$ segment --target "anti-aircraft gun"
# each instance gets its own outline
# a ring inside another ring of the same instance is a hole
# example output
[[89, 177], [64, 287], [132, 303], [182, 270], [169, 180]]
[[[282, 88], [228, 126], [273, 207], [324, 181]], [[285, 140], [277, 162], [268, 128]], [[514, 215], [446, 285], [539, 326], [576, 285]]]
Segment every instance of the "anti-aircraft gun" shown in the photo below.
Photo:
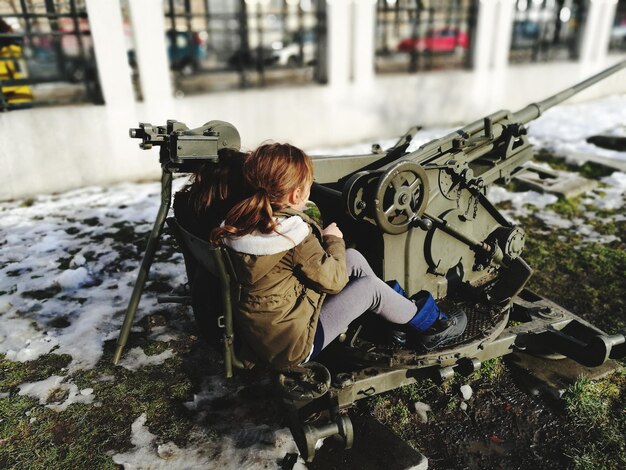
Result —
[[[599, 366], [611, 358], [626, 357], [626, 331], [610, 335], [541, 296], [524, 288], [533, 271], [522, 258], [525, 236], [523, 229], [510, 223], [486, 198], [487, 188], [494, 183], [506, 183], [524, 170], [524, 164], [534, 156], [525, 126], [547, 110], [626, 66], [625, 60], [560, 93], [515, 112], [499, 111], [408, 153], [407, 149], [419, 128], [412, 128], [386, 153], [379, 148], [367, 155], [314, 157], [315, 180], [310, 198], [318, 205], [325, 220], [338, 222], [348, 242], [361, 251], [381, 278], [399, 280], [407, 292], [430, 291], [442, 304], [465, 309], [469, 325], [461, 338], [444, 349], [421, 353], [384, 342], [374, 318], [366, 318], [353, 326], [319, 357], [323, 364], [307, 363], [299, 370], [279, 374], [280, 389], [293, 417], [292, 429], [304, 458], [312, 459], [318, 439], [335, 434], [343, 436], [347, 448], [353, 443], [350, 419], [342, 411], [360, 399], [415, 382], [420, 375], [428, 374], [443, 381], [456, 373], [467, 374], [477, 370], [485, 360], [520, 351], [551, 358], [568, 357], [587, 367]], [[216, 161], [219, 148], [239, 147], [239, 135], [233, 125], [214, 120], [193, 131], [175, 120], [162, 127], [140, 124], [139, 129], [131, 129], [131, 137], [142, 138], [142, 148], [159, 145], [163, 172], [161, 205], [120, 335], [114, 362], [120, 358], [170, 203], [172, 172], [191, 172], [199, 163]], [[232, 318], [225, 326], [227, 376], [237, 362], [232, 351], [233, 329]], [[305, 417], [320, 409], [328, 419], [321, 424], [302, 424]]]

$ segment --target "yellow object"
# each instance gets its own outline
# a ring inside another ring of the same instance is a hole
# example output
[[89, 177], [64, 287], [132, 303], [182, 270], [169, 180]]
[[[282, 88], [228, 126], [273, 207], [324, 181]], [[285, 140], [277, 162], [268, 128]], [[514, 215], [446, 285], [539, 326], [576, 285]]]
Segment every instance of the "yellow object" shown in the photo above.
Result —
[[[7, 80], [17, 80], [27, 78], [27, 74], [24, 66], [21, 60], [22, 52], [22, 46], [15, 44], [11, 44], [0, 47], [0, 89], [1, 93], [0, 100], [0, 106], [6, 106], [10, 109], [22, 106], [33, 101], [33, 96], [32, 89], [27, 85], [20, 85], [2, 86], [2, 81]], [[15, 60], [6, 60], [11, 58]]]

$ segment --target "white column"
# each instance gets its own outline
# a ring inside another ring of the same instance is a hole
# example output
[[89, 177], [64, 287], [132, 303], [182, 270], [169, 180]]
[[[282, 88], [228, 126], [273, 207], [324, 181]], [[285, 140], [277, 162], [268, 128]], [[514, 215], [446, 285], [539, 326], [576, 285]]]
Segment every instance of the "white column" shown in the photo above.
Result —
[[128, 63], [126, 43], [120, 4], [119, 0], [111, 0], [106, 2], [99, 0], [86, 0], [86, 5], [97, 65], [100, 84], [106, 105], [113, 105], [119, 103], [134, 103], [130, 67]]
[[493, 25], [494, 33], [492, 38], [494, 49], [493, 48], [492, 65], [495, 69], [502, 69], [508, 66], [514, 16], [515, 8], [515, 0], [502, 0], [497, 3], [497, 11], [495, 21]]
[[584, 26], [583, 35], [580, 52], [580, 62], [587, 63], [601, 62], [605, 60], [608, 53], [608, 49], [612, 25], [615, 14], [617, 4], [616, 0], [592, 0], [589, 4], [586, 22]]
[[352, 35], [352, 78], [355, 83], [370, 83], [374, 77], [375, 35], [376, 7], [376, 0], [354, 0], [352, 20], [353, 22]]
[[497, 0], [481, 0], [479, 4], [474, 46], [473, 53], [473, 68], [477, 71], [483, 71], [489, 69], [492, 61], [494, 45], [494, 34], [496, 21], [497, 7], [496, 9]]
[[580, 62], [594, 62], [596, 59], [598, 37], [601, 33], [600, 29], [602, 18], [603, 2], [596, 0], [588, 3], [588, 9], [584, 26], [583, 35], [580, 48]]
[[165, 20], [162, 0], [130, 0], [128, 2], [132, 24], [136, 58], [139, 72], [139, 76], [144, 100], [147, 104], [155, 104], [172, 97], [172, 89], [165, 37]]
[[600, 33], [598, 37], [596, 53], [599, 59], [605, 59], [608, 54], [608, 50], [611, 37], [611, 32], [617, 8], [617, 0], [607, 0], [603, 6], [604, 6], [601, 17], [600, 26]]
[[339, 88], [344, 87], [348, 84], [350, 77], [350, 42], [351, 38], [350, 25], [350, 0], [327, 0], [328, 42], [327, 53], [329, 54], [328, 65], [328, 81], [330, 86], [334, 88]]

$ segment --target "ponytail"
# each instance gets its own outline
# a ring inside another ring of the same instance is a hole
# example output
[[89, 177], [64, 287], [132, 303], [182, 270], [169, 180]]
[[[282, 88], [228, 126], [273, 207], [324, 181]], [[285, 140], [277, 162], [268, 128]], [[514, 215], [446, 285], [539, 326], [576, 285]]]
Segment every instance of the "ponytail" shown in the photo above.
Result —
[[210, 237], [210, 241], [215, 244], [220, 243], [224, 237], [230, 236], [235, 237], [239, 237], [257, 230], [263, 233], [269, 233], [273, 231], [277, 225], [273, 217], [273, 210], [269, 195], [265, 190], [259, 189], [251, 196], [234, 205], [228, 213], [223, 225], [212, 230]]
[[249, 155], [244, 164], [243, 170], [247, 186], [253, 193], [233, 206], [227, 214], [223, 224], [211, 232], [210, 241], [216, 244], [220, 243], [224, 237], [240, 237], [258, 231], [264, 234], [268, 234], [276, 230], [277, 224], [274, 218], [274, 212], [286, 206], [286, 199], [293, 190], [311, 183], [313, 178], [313, 168], [311, 160], [302, 150], [288, 144], [267, 144], [261, 146]]

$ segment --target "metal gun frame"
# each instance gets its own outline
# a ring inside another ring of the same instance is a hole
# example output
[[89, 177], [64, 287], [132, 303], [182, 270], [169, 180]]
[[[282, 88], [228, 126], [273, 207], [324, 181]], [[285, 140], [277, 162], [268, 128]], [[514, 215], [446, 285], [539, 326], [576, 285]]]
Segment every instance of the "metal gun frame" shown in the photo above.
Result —
[[[568, 357], [586, 366], [599, 366], [609, 359], [626, 357], [626, 331], [609, 335], [561, 307], [524, 288], [533, 271], [522, 259], [525, 235], [522, 229], [511, 224], [486, 200], [486, 188], [493, 183], [505, 183], [523, 169], [522, 165], [533, 157], [533, 150], [526, 136], [526, 125], [546, 110], [625, 67], [626, 60], [582, 82], [543, 101], [529, 105], [515, 113], [499, 111], [408, 153], [407, 149], [418, 128], [412, 128], [386, 153], [374, 148], [373, 154], [314, 158], [316, 180], [311, 197], [329, 219], [337, 222], [382, 279], [399, 279], [408, 292], [427, 289], [440, 299], [450, 299], [467, 310], [475, 332], [465, 334], [462, 342], [434, 352], [418, 353], [405, 349], [397, 349], [370, 341], [361, 324], [353, 326], [328, 352], [324, 364], [310, 363], [278, 374], [279, 389], [292, 420], [292, 431], [304, 459], [312, 460], [317, 439], [338, 434], [349, 449], [353, 438], [352, 425], [344, 411], [358, 400], [415, 382], [425, 374], [444, 381], [456, 373], [468, 374], [478, 369], [484, 361], [519, 351], [555, 358]], [[219, 147], [239, 144], [239, 135], [231, 125], [217, 120], [191, 131], [177, 121], [168, 121], [167, 127], [153, 127], [147, 123], [131, 131], [131, 137], [143, 138], [142, 148], [161, 145], [160, 159], [163, 170], [161, 203], [119, 337], [113, 362], [117, 364], [122, 354], [171, 201], [172, 172], [188, 172], [201, 161], [214, 161]], [[308, 416], [322, 410], [325, 421], [316, 424], [305, 422]]]

